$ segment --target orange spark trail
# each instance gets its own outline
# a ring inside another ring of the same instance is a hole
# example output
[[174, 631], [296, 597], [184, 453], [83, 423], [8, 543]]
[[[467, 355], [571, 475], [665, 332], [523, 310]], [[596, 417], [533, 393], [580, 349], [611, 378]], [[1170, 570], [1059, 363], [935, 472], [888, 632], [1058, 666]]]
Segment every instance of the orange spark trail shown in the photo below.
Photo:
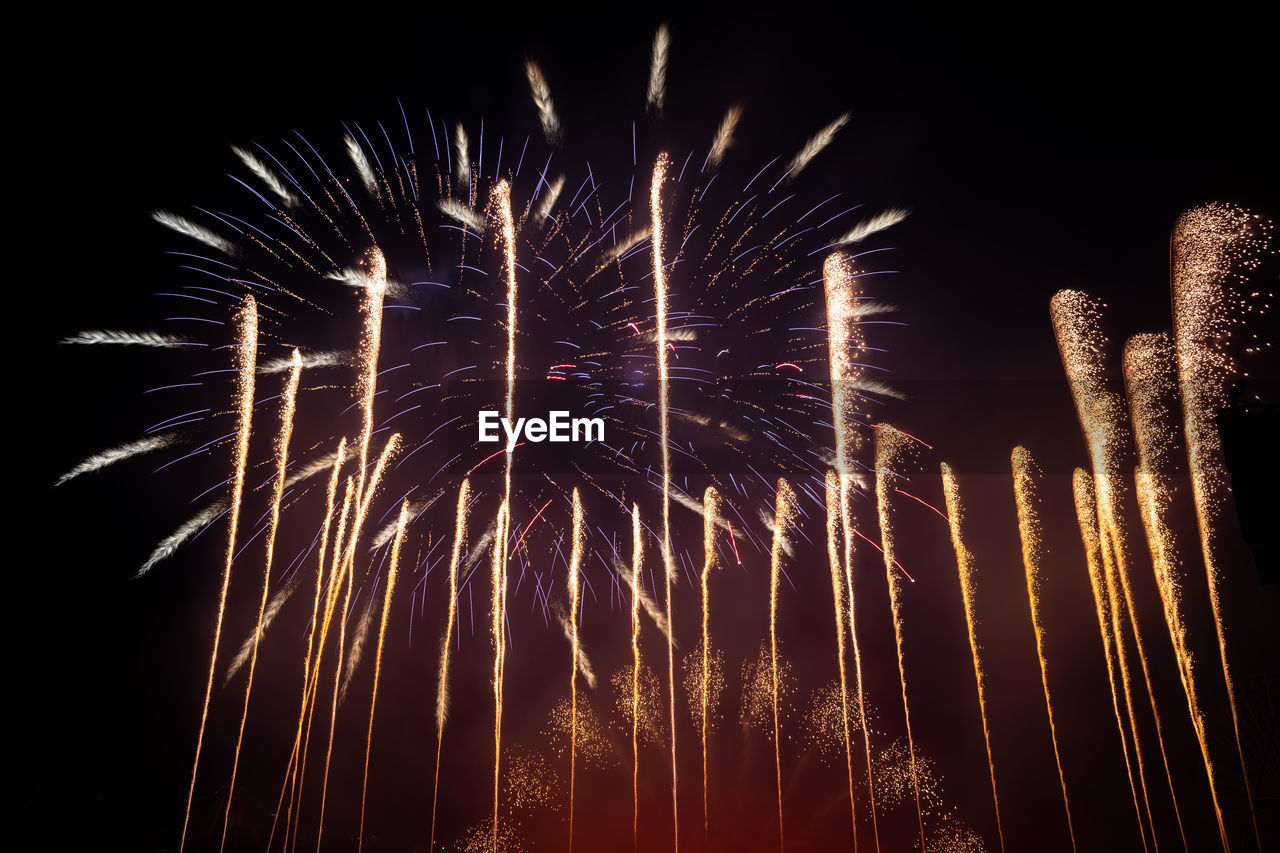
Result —
[[780, 749], [777, 630], [777, 604], [782, 560], [787, 528], [792, 522], [793, 506], [795, 502], [794, 492], [785, 480], [778, 479], [776, 492], [773, 539], [771, 553], [770, 596], [770, 640], [772, 671], [772, 700], [775, 760], [777, 773], [777, 785], [779, 840], [779, 851], [785, 849]]
[[985, 680], [980, 661], [980, 646], [976, 635], [975, 592], [976, 583], [973, 554], [966, 547], [962, 534], [963, 512], [958, 485], [951, 467], [944, 462], [940, 467], [953, 547], [955, 553], [977, 690], [978, 699], [988, 760], [996, 823], [1001, 852], [1005, 849], [1000, 813], [985, 696]]
[[643, 545], [642, 528], [638, 505], [633, 503], [632, 511], [633, 533], [633, 554], [630, 583], [631, 589], [631, 641], [633, 661], [632, 672], [632, 737], [633, 769], [633, 849], [638, 850], [638, 738], [640, 694], [640, 671], [641, 663], [639, 642], [640, 624], [639, 616], [640, 606], [640, 581], [643, 564]]
[[857, 850], [857, 820], [855, 800], [849, 717], [847, 675], [845, 659], [844, 621], [844, 585], [842, 580], [838, 533], [840, 499], [839, 478], [835, 471], [828, 471], [826, 475], [826, 526], [828, 559], [832, 583], [838, 666], [841, 689], [841, 705], [853, 838], [853, 850]]
[[269, 528], [266, 544], [266, 559], [260, 603], [249, 664], [242, 714], [234, 754], [232, 774], [229, 785], [219, 850], [224, 848], [240, 755], [255, 671], [259, 645], [263, 632], [263, 622], [268, 596], [276, 535], [278, 530], [288, 459], [288, 449], [291, 438], [302, 365], [300, 352], [296, 348], [292, 351], [290, 372], [282, 398], [281, 413], [281, 427], [276, 439], [277, 466]]
[[367, 790], [368, 770], [370, 761], [373, 723], [379, 684], [386, 630], [396, 581], [401, 544], [409, 518], [409, 502], [406, 498], [402, 504], [397, 523], [397, 527], [391, 550], [375, 657], [373, 682], [362, 787], [360, 822], [357, 840], [357, 849], [362, 850], [364, 821]]
[[363, 423], [359, 444], [359, 470], [355, 495], [358, 507], [364, 494], [369, 445], [373, 429], [374, 404], [381, 337], [382, 311], [387, 285], [387, 275], [385, 259], [380, 251], [375, 248], [368, 251], [362, 261], [362, 270], [367, 278], [361, 292], [360, 312], [365, 322], [358, 349], [359, 370], [356, 393], [361, 405]]
[[[1099, 532], [1103, 543], [1104, 562], [1109, 551], [1123, 597], [1155, 724], [1156, 734], [1179, 832], [1185, 850], [1187, 846], [1180, 808], [1166, 749], [1162, 722], [1150, 672], [1150, 668], [1133, 592], [1134, 582], [1125, 546], [1124, 505], [1127, 495], [1122, 457], [1131, 443], [1123, 396], [1114, 389], [1103, 358], [1109, 343], [1103, 329], [1101, 303], [1081, 291], [1064, 290], [1055, 294], [1051, 302], [1051, 316], [1064, 368], [1067, 375], [1083, 432], [1092, 458], [1098, 503]], [[1116, 635], [1123, 662], [1124, 646], [1122, 635], [1117, 631]], [[1126, 700], [1131, 701], [1131, 692], [1126, 685]]]
[[1062, 791], [1068, 828], [1073, 850], [1077, 849], [1054, 719], [1047, 672], [1047, 661], [1044, 650], [1044, 628], [1041, 611], [1040, 595], [1042, 543], [1041, 528], [1036, 505], [1036, 478], [1038, 470], [1029, 452], [1019, 445], [1012, 453], [1013, 479], [1029, 604], [1035, 636], [1052, 742]]
[[570, 622], [572, 654], [571, 665], [571, 766], [569, 800], [569, 841], [568, 850], [573, 853], [574, 801], [576, 775], [577, 720], [577, 677], [579, 666], [579, 630], [578, 626], [580, 595], [579, 585], [582, 559], [585, 540], [583, 510], [579, 489], [574, 488], [572, 495], [573, 514], [572, 521], [572, 543], [568, 583], [570, 602], [569, 618]]
[[[1115, 656], [1109, 588], [1102, 563], [1101, 547], [1096, 516], [1096, 497], [1091, 476], [1082, 469], [1076, 469], [1073, 476], [1073, 491], [1078, 522], [1084, 547], [1091, 589], [1095, 604], [1106, 663], [1112, 702], [1140, 835], [1144, 850], [1148, 849], [1142, 822], [1143, 812], [1138, 801], [1127, 737], [1120, 711], [1115, 672]], [[1143, 784], [1143, 796], [1148, 808], [1148, 823], [1150, 823], [1149, 804], [1144, 779]]]
[[720, 515], [720, 495], [714, 487], [708, 486], [704, 493], [703, 507], [704, 525], [704, 565], [701, 577], [702, 613], [701, 721], [704, 827], [704, 841], [709, 839], [709, 802], [708, 795], [707, 746], [710, 651], [710, 615], [709, 582], [710, 574], [716, 563], [714, 540], [717, 522]]
[[896, 563], [890, 501], [892, 466], [900, 460], [907, 436], [887, 424], [880, 424], [876, 430], [875, 457], [876, 492], [887, 581], [894, 626], [895, 640], [911, 768], [912, 784], [915, 798], [922, 853], [926, 850], [918, 777], [907, 692], [903, 647], [903, 620], [901, 612], [902, 583], [899, 572], [895, 571]]
[[856, 609], [852, 567], [854, 534], [851, 501], [851, 488], [855, 467], [854, 455], [860, 443], [855, 395], [852, 387], [861, 376], [861, 369], [853, 364], [854, 354], [860, 352], [863, 342], [855, 306], [857, 280], [850, 270], [851, 259], [834, 252], [824, 260], [823, 274], [828, 332], [828, 354], [837, 470], [839, 475], [841, 529], [844, 542], [844, 578], [848, 599], [849, 640], [853, 651], [855, 681], [860, 719], [862, 723], [869, 799], [876, 851], [880, 851], [869, 728], [867, 724], [860, 652], [856, 629]]
[[470, 489], [469, 480], [464, 479], [459, 489], [457, 505], [453, 546], [450, 560], [449, 581], [448, 618], [441, 649], [441, 659], [438, 680], [436, 712], [437, 746], [433, 788], [430, 851], [434, 849], [434, 834], [443, 733], [448, 703], [448, 675], [452, 635], [456, 621], [457, 581], [458, 568], [464, 550]]
[[258, 321], [257, 304], [253, 296], [245, 296], [234, 318], [237, 335], [234, 347], [234, 362], [237, 372], [237, 425], [234, 455], [234, 473], [229, 513], [228, 541], [215, 625], [210, 665], [180, 843], [180, 851], [184, 849], [215, 673], [232, 563], [234, 558], [240, 508], [243, 493], [252, 419], [255, 375], [257, 359]]
[[1170, 408], [1177, 395], [1175, 354], [1170, 334], [1140, 334], [1128, 340], [1124, 352], [1124, 375], [1140, 463], [1135, 473], [1136, 492], [1167, 626], [1179, 668], [1180, 679], [1207, 776], [1217, 824], [1224, 851], [1230, 847], [1219, 800], [1217, 775], [1209, 753], [1205, 721], [1200, 705], [1192, 654], [1187, 645], [1181, 582], [1184, 569], [1168, 516], [1175, 485], [1169, 472], [1176, 467], [1174, 452], [1176, 426]]
[[1257, 846], [1262, 848], [1240, 733], [1238, 706], [1227, 651], [1221, 587], [1227, 580], [1224, 570], [1226, 559], [1218, 533], [1220, 517], [1231, 492], [1215, 416], [1226, 405], [1228, 383], [1239, 374], [1235, 362], [1225, 344], [1242, 317], [1231, 309], [1228, 285], [1242, 270], [1249, 268], [1257, 257], [1270, 251], [1271, 223], [1232, 205], [1208, 204], [1184, 213], [1175, 226], [1172, 244], [1172, 290], [1175, 340], [1189, 467], [1222, 670], [1231, 711], [1235, 740]]
[[312, 655], [317, 654], [317, 664], [319, 652], [315, 647], [316, 630], [320, 614], [320, 595], [325, 574], [324, 568], [335, 504], [336, 490], [341, 467], [345, 460], [346, 440], [344, 436], [340, 442], [331, 472], [326, 494], [326, 507], [320, 542], [315, 591], [303, 669], [303, 688], [296, 734], [275, 814], [268, 844], [268, 851], [272, 847], [276, 826], [284, 800], [286, 790], [290, 791], [290, 801], [285, 824], [286, 828], [285, 849], [287, 849], [288, 835], [293, 807], [293, 792], [297, 780], [299, 756], [310, 691]]
[[675, 575], [670, 526], [670, 460], [668, 414], [667, 319], [667, 288], [663, 254], [664, 246], [664, 229], [661, 191], [669, 164], [668, 156], [662, 152], [656, 160], [650, 189], [651, 235], [656, 304], [657, 332], [656, 336], [660, 395], [659, 408], [663, 481], [663, 537], [662, 550], [666, 596], [666, 617], [668, 625], [668, 665], [672, 784], [673, 849], [679, 851], [678, 784], [676, 757], [676, 735], [674, 653], [674, 624], [672, 618], [672, 585]]

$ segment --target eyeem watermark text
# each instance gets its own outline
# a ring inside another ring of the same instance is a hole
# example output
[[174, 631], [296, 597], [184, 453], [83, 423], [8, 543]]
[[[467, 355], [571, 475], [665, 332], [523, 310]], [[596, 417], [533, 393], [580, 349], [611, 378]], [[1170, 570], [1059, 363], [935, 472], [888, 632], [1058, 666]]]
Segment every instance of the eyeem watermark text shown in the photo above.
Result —
[[478, 424], [478, 441], [482, 443], [493, 443], [501, 440], [500, 430], [505, 434], [508, 448], [513, 447], [522, 440], [532, 443], [547, 441], [554, 443], [604, 441], [604, 418], [571, 418], [567, 410], [554, 410], [549, 412], [547, 418], [519, 418], [514, 422], [493, 410], [479, 411]]

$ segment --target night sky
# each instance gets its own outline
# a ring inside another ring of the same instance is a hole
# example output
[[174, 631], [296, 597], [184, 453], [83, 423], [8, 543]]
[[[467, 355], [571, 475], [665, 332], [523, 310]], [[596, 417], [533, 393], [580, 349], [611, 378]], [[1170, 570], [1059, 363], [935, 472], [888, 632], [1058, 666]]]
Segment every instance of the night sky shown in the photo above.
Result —
[[[47, 20], [17, 107], [22, 156], [10, 155], [10, 174], [30, 187], [10, 199], [23, 221], [11, 264], [22, 346], [10, 453], [19, 457], [19, 549], [12, 561], [8, 656], [16, 667], [5, 804], [46, 850], [62, 848], [69, 835], [139, 850], [176, 850], [205, 669], [218, 557], [211, 541], [140, 583], [129, 579], [152, 545], [181, 521], [188, 497], [217, 479], [205, 465], [179, 497], [156, 489], [140, 467], [106, 471], [54, 491], [49, 485], [90, 451], [131, 439], [157, 409], [138, 394], [153, 383], [154, 354], [58, 347], [57, 339], [85, 328], [151, 329], [162, 314], [151, 295], [170, 279], [173, 238], [149, 219], [153, 209], [182, 210], [225, 191], [233, 144], [275, 141], [293, 128], [336, 134], [339, 120], [399, 120], [397, 102], [518, 136], [537, 131], [522, 60], [536, 57], [549, 79], [573, 158], [629, 156], [632, 118], [645, 123], [643, 98], [654, 26], [669, 20], [673, 38], [665, 115], [647, 139], [708, 140], [729, 103], [745, 107], [734, 154], [759, 163], [795, 152], [815, 130], [846, 110], [853, 118], [813, 171], [869, 211], [906, 206], [912, 215], [878, 244], [893, 246], [877, 291], [908, 325], [881, 333], [890, 380], [907, 393], [883, 417], [931, 443], [911, 488], [941, 507], [937, 462], [952, 461], [963, 480], [978, 567], [996, 763], [1008, 850], [1069, 850], [1026, 602], [1009, 472], [1009, 450], [1023, 443], [1043, 467], [1047, 618], [1059, 731], [1081, 850], [1140, 850], [1071, 498], [1070, 471], [1089, 462], [1049, 321], [1049, 297], [1067, 286], [1104, 298], [1111, 342], [1169, 327], [1169, 232], [1180, 213], [1204, 201], [1230, 201], [1280, 217], [1272, 127], [1275, 78], [1265, 24], [1240, 8], [1214, 3], [1190, 17], [1131, 16], [1119, 8], [1044, 7], [1003, 17], [957, 5], [945, 12], [796, 6], [667, 12], [643, 6], [586, 7], [575, 14], [461, 5], [446, 9], [362, 3], [338, 10], [267, 10], [256, 4], [183, 6], [148, 15], [111, 7]], [[917, 743], [936, 763], [952, 811], [998, 850], [955, 565], [944, 522], [923, 508], [901, 507], [899, 517], [914, 529], [900, 559], [917, 574], [906, 649]], [[378, 699], [383, 752], [375, 744], [369, 850], [425, 850], [435, 657], [419, 650], [390, 659], [389, 670], [423, 667]], [[1275, 728], [1277, 588], [1260, 585], [1247, 549], [1233, 538], [1226, 597], [1250, 755], [1271, 755], [1258, 798], [1265, 844], [1278, 845]], [[758, 737], [752, 748], [720, 758], [717, 809], [735, 824], [722, 849], [775, 849], [770, 746]], [[1167, 639], [1153, 667], [1191, 850], [1214, 850], [1218, 837]], [[793, 850], [849, 848], [842, 756], [829, 768], [810, 755], [788, 791]], [[451, 838], [485, 815], [485, 696], [480, 677], [458, 697], [456, 748], [479, 756], [469, 772], [458, 755], [440, 806]], [[896, 734], [902, 725], [882, 564], [867, 550], [863, 657], [880, 726]], [[790, 593], [795, 673], [806, 690], [833, 678], [830, 588], [823, 570]], [[580, 800], [581, 849], [607, 849], [630, 819], [629, 784], [598, 781]], [[249, 827], [228, 849], [264, 849], [258, 815], [272, 811], [282, 762], [272, 757], [245, 769], [233, 819]], [[757, 560], [745, 576], [755, 597], [725, 593], [723, 610], [731, 673], [759, 640], [759, 591], [768, 567]], [[1234, 849], [1251, 849], [1225, 697], [1210, 706], [1212, 744], [1224, 766]], [[1191, 633], [1204, 672], [1218, 676], [1203, 575], [1193, 573]], [[600, 647], [603, 673], [624, 663], [618, 616], [603, 608], [583, 629]], [[519, 659], [510, 694], [542, 710], [563, 686], [558, 658], [553, 689]], [[699, 850], [696, 758], [682, 780], [682, 834]], [[1179, 846], [1166, 787], [1151, 788], [1160, 844]], [[1164, 636], [1155, 589], [1147, 574], [1138, 605], [1153, 638]], [[292, 715], [293, 685], [254, 695], [283, 719]], [[913, 850], [913, 820], [885, 829], [886, 850]], [[670, 819], [659, 778], [641, 806], [654, 822]], [[197, 797], [197, 813], [211, 822], [223, 807], [212, 782]], [[334, 819], [332, 850], [354, 837], [348, 803]], [[476, 641], [456, 666], [482, 668], [486, 645]], [[357, 780], [360, 756], [348, 750], [334, 771]], [[252, 726], [247, 751], [282, 748]], [[216, 824], [198, 825], [196, 850], [217, 842]], [[1275, 392], [1274, 364], [1261, 364], [1256, 387]], [[526, 826], [530, 835], [560, 830], [560, 816]], [[670, 828], [655, 831], [642, 849], [667, 849]], [[510, 734], [535, 739], [543, 711]], [[1158, 753], [1147, 749], [1148, 774], [1163, 774]], [[737, 743], [736, 719], [725, 720], [725, 743]]]

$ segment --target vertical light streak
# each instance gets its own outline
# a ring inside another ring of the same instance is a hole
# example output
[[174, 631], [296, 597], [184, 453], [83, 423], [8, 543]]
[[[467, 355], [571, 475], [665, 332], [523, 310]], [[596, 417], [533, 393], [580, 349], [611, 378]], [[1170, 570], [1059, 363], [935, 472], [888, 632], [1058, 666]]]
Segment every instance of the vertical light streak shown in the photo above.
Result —
[[258, 315], [256, 300], [251, 295], [245, 297], [235, 315], [236, 341], [233, 354], [233, 361], [237, 374], [236, 397], [237, 425], [233, 464], [232, 494], [230, 503], [228, 540], [218, 604], [208, 678], [203, 705], [180, 843], [180, 851], [184, 848], [199, 765], [216, 667], [227, 594], [235, 551], [241, 500], [243, 493], [251, 427], [257, 357]]
[[241, 719], [234, 753], [232, 774], [229, 785], [219, 850], [224, 848], [239, 760], [256, 666], [259, 645], [263, 632], [263, 622], [268, 596], [276, 535], [278, 530], [288, 459], [288, 450], [291, 438], [302, 365], [300, 352], [296, 348], [292, 351], [290, 372], [282, 398], [281, 409], [281, 426], [276, 438], [276, 474], [269, 527], [266, 544], [266, 555], [262, 591], [250, 658]]
[[640, 686], [641, 662], [639, 642], [640, 628], [640, 583], [643, 567], [643, 542], [642, 527], [638, 505], [633, 503], [632, 511], [633, 541], [632, 562], [630, 583], [631, 589], [631, 640], [632, 654], [631, 707], [632, 727], [631, 740], [633, 759], [633, 849], [638, 851], [638, 735], [640, 708]]
[[1178, 665], [1180, 679], [1207, 776], [1221, 842], [1224, 850], [1230, 849], [1218, 794], [1218, 782], [1208, 747], [1205, 722], [1199, 701], [1192, 655], [1187, 645], [1181, 582], [1184, 569], [1169, 519], [1169, 509], [1176, 486], [1169, 473], [1176, 465], [1174, 458], [1174, 438], [1176, 427], [1171, 407], [1177, 396], [1176, 357], [1170, 334], [1166, 333], [1136, 335], [1126, 343], [1123, 361], [1125, 383], [1139, 459], [1135, 475], [1136, 494], [1150, 552], [1167, 628]]
[[876, 430], [875, 449], [875, 484], [883, 553], [894, 627], [895, 642], [911, 768], [912, 784], [916, 806], [922, 853], [926, 850], [918, 777], [908, 699], [904, 657], [902, 605], [902, 574], [896, 565], [891, 506], [893, 467], [899, 460], [908, 439], [901, 432], [886, 424], [880, 424]]
[[362, 260], [362, 271], [364, 275], [364, 285], [361, 289], [360, 311], [364, 323], [358, 349], [358, 368], [356, 394], [361, 405], [362, 427], [359, 443], [359, 466], [356, 493], [356, 506], [360, 505], [365, 489], [369, 445], [373, 429], [374, 404], [381, 339], [382, 309], [387, 287], [387, 271], [384, 257], [378, 249], [369, 249]]
[[397, 527], [391, 550], [374, 664], [374, 672], [366, 744], [366, 753], [364, 765], [357, 850], [362, 849], [369, 762], [370, 764], [373, 723], [379, 684], [386, 631], [396, 583], [400, 551], [405, 531], [409, 518], [409, 502], [406, 498], [402, 503], [397, 522]]
[[827, 551], [833, 594], [837, 657], [841, 691], [841, 704], [843, 731], [848, 780], [848, 788], [853, 838], [853, 850], [857, 851], [857, 820], [855, 800], [848, 702], [848, 691], [844, 632], [845, 614], [845, 595], [841, 561], [839, 551], [840, 492], [839, 477], [836, 472], [828, 470], [825, 483]]
[[[1111, 698], [1140, 836], [1144, 850], [1148, 849], [1143, 823], [1143, 812], [1138, 800], [1127, 738], [1121, 714], [1115, 676], [1115, 653], [1109, 590], [1102, 563], [1101, 547], [1096, 516], [1096, 496], [1091, 476], [1082, 469], [1075, 469], [1073, 476], [1073, 492], [1077, 516], [1084, 548], [1091, 589], [1095, 605], [1107, 669]], [[1143, 791], [1144, 801], [1148, 800], [1144, 781]]]
[[1238, 704], [1227, 651], [1225, 623], [1220, 588], [1226, 580], [1223, 570], [1225, 558], [1217, 530], [1225, 502], [1229, 500], [1230, 488], [1215, 416], [1227, 402], [1227, 383], [1239, 373], [1225, 344], [1241, 316], [1231, 311], [1228, 283], [1238, 270], [1269, 249], [1271, 224], [1232, 205], [1206, 204], [1185, 213], [1175, 225], [1172, 243], [1172, 293], [1176, 352], [1189, 466], [1220, 660], [1232, 716], [1233, 730], [1257, 846], [1262, 847], [1254, 808], [1252, 790], [1240, 735]]
[[656, 303], [658, 368], [660, 393], [659, 408], [663, 481], [663, 536], [662, 551], [668, 632], [669, 721], [671, 738], [673, 849], [679, 850], [678, 783], [676, 756], [676, 733], [674, 653], [674, 623], [672, 617], [672, 585], [675, 575], [670, 526], [670, 458], [668, 412], [669, 401], [667, 353], [667, 291], [664, 252], [665, 231], [662, 210], [662, 188], [670, 162], [667, 155], [661, 152], [656, 160], [650, 189], [650, 209], [652, 224], [652, 250]]
[[432, 812], [429, 850], [433, 851], [434, 847], [436, 809], [438, 801], [439, 772], [442, 750], [443, 733], [448, 705], [448, 683], [450, 652], [457, 611], [457, 589], [458, 567], [465, 550], [468, 505], [470, 500], [470, 490], [469, 479], [464, 479], [459, 489], [456, 512], [453, 547], [450, 556], [448, 612], [446, 630], [441, 647], [441, 656], [438, 680], [436, 711], [437, 747], [433, 786]]
[[[1128, 497], [1122, 460], [1128, 452], [1131, 439], [1123, 396], [1115, 390], [1104, 361], [1109, 341], [1102, 328], [1102, 305], [1096, 300], [1081, 291], [1062, 290], [1051, 299], [1051, 316], [1064, 368], [1069, 381], [1081, 425], [1092, 460], [1098, 503], [1098, 522], [1105, 555], [1109, 549], [1123, 596], [1155, 724], [1156, 734], [1179, 832], [1185, 849], [1187, 845], [1180, 809], [1166, 750], [1162, 721], [1151, 678], [1149, 663], [1134, 597], [1130, 563], [1127, 556], [1124, 505]], [[1123, 636], [1117, 631], [1117, 642], [1123, 654]], [[1130, 690], [1126, 687], [1127, 701], [1131, 701]]]
[[957, 481], [950, 466], [944, 462], [941, 466], [941, 473], [953, 548], [956, 558], [971, 653], [988, 762], [997, 830], [1001, 851], [1005, 850], [985, 697], [985, 680], [980, 658], [980, 646], [976, 633], [975, 596], [976, 581], [973, 555], [965, 545], [961, 527], [963, 523], [963, 510]]
[[785, 843], [780, 746], [777, 626], [777, 607], [782, 559], [785, 547], [787, 529], [792, 522], [795, 495], [789, 484], [780, 478], [777, 483], [771, 556], [769, 615], [772, 685], [773, 736], [776, 770], [779, 840], [779, 850], [785, 850]]
[[505, 500], [499, 507], [495, 525], [491, 574], [491, 608], [490, 631], [494, 647], [492, 682], [494, 702], [494, 756], [492, 834], [492, 851], [498, 851], [501, 764], [500, 760], [501, 728], [503, 709], [503, 676], [505, 635], [504, 629], [505, 577], [505, 544], [509, 527], [509, 505]]
[[1077, 850], [1069, 802], [1056, 731], [1050, 693], [1044, 644], [1045, 634], [1040, 603], [1041, 561], [1043, 546], [1037, 506], [1036, 481], [1039, 472], [1029, 451], [1019, 445], [1012, 453], [1013, 479], [1029, 604], [1036, 641], [1036, 646], [1056, 764], [1063, 796], [1066, 819], [1073, 850]]
[[709, 840], [708, 753], [708, 712], [710, 669], [710, 608], [709, 585], [710, 574], [716, 563], [714, 539], [721, 508], [719, 492], [709, 485], [705, 490], [702, 508], [704, 523], [704, 564], [701, 576], [702, 616], [701, 708], [701, 727], [704, 823], [704, 841]]
[[828, 334], [828, 351], [836, 461], [839, 479], [840, 519], [844, 547], [843, 564], [845, 588], [848, 596], [847, 609], [850, 645], [853, 651], [855, 683], [859, 714], [862, 724], [869, 800], [876, 851], [880, 851], [869, 728], [866, 714], [859, 643], [856, 630], [856, 601], [852, 570], [853, 530], [851, 490], [856, 451], [860, 445], [855, 404], [856, 396], [848, 393], [862, 370], [853, 363], [853, 353], [860, 352], [863, 340], [856, 322], [856, 278], [850, 271], [851, 260], [839, 253], [831, 253], [824, 262], [823, 272]]
[[568, 850], [572, 853], [574, 829], [574, 808], [576, 776], [577, 718], [577, 677], [579, 666], [579, 625], [580, 583], [579, 579], [585, 540], [583, 509], [579, 489], [575, 487], [572, 493], [573, 514], [572, 519], [572, 544], [569, 568], [568, 587], [570, 599], [569, 615], [572, 651], [570, 684], [571, 692], [571, 765], [569, 799], [569, 841]]

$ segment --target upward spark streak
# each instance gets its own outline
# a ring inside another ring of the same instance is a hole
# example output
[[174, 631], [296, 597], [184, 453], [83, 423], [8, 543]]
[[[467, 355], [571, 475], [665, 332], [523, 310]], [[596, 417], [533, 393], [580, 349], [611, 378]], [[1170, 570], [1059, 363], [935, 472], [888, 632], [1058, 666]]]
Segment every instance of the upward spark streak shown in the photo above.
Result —
[[448, 614], [445, 634], [442, 642], [440, 667], [438, 679], [436, 710], [437, 750], [433, 786], [430, 850], [434, 849], [434, 832], [439, 783], [439, 772], [442, 749], [443, 734], [448, 704], [448, 681], [450, 654], [453, 630], [456, 622], [458, 589], [457, 584], [459, 563], [465, 551], [467, 513], [470, 497], [469, 479], [464, 479], [459, 489], [457, 505], [453, 547], [450, 556]]
[[901, 611], [902, 577], [896, 565], [891, 506], [893, 467], [899, 460], [910, 439], [904, 434], [888, 425], [881, 425], [876, 429], [875, 458], [876, 493], [884, 560], [894, 627], [896, 649], [910, 761], [912, 784], [916, 806], [922, 853], [926, 850], [918, 775], [910, 717], [903, 649], [903, 620]]
[[975, 575], [973, 556], [964, 543], [961, 528], [963, 521], [963, 511], [957, 482], [950, 466], [942, 462], [941, 471], [952, 542], [955, 553], [977, 690], [977, 694], [988, 760], [997, 830], [1001, 851], [1005, 849], [1000, 813], [985, 696], [985, 681], [980, 659], [980, 647], [976, 634], [975, 597]]
[[374, 716], [381, 670], [382, 656], [392, 600], [396, 582], [399, 558], [403, 538], [409, 519], [409, 502], [406, 498], [402, 503], [398, 518], [395, 536], [392, 545], [375, 657], [374, 674], [368, 725], [360, 813], [360, 824], [357, 850], [362, 849], [365, 808]]
[[839, 499], [841, 532], [844, 544], [843, 564], [844, 586], [848, 596], [847, 612], [850, 645], [853, 652], [859, 718], [862, 722], [868, 792], [876, 850], [880, 852], [870, 737], [865, 706], [859, 643], [857, 639], [852, 561], [854, 534], [851, 501], [851, 487], [859, 438], [855, 405], [858, 395], [851, 393], [862, 378], [862, 370], [855, 367], [851, 353], [859, 352], [863, 343], [857, 322], [856, 279], [849, 269], [849, 259], [839, 253], [831, 253], [824, 262], [823, 272], [828, 332], [828, 353], [837, 472], [839, 477]]
[[771, 559], [769, 613], [772, 684], [771, 690], [773, 721], [773, 737], [776, 771], [779, 839], [779, 851], [785, 850], [784, 820], [780, 748], [778, 652], [777, 635], [777, 606], [782, 560], [785, 549], [787, 530], [792, 522], [793, 508], [796, 498], [789, 484], [780, 478], [777, 482]]
[[260, 643], [264, 630], [264, 619], [268, 597], [275, 544], [280, 518], [280, 507], [285, 485], [289, 446], [292, 434], [294, 417], [302, 367], [300, 352], [295, 348], [292, 352], [292, 365], [282, 398], [281, 411], [281, 427], [276, 439], [276, 451], [277, 463], [269, 530], [266, 545], [266, 556], [261, 597], [256, 626], [253, 636], [241, 719], [234, 753], [232, 774], [228, 789], [226, 806], [219, 850], [224, 849], [244, 732]]
[[237, 335], [234, 350], [234, 359], [237, 371], [237, 437], [234, 453], [232, 490], [229, 513], [228, 541], [215, 625], [209, 671], [180, 843], [180, 851], [184, 849], [215, 673], [227, 594], [234, 557], [241, 501], [243, 493], [252, 418], [257, 351], [258, 323], [257, 303], [252, 296], [246, 296], [235, 316]]
[[[663, 478], [662, 498], [663, 506], [663, 534], [662, 551], [666, 597], [666, 619], [668, 630], [669, 719], [671, 742], [673, 849], [679, 851], [678, 784], [676, 756], [676, 734], [674, 652], [674, 624], [672, 618], [672, 585], [675, 575], [671, 538], [670, 511], [670, 458], [668, 413], [669, 401], [667, 351], [667, 288], [663, 254], [664, 248], [664, 226], [662, 210], [662, 187], [670, 161], [665, 153], [660, 153], [655, 163], [650, 192], [651, 238], [657, 317], [657, 351], [660, 395], [659, 402], [661, 455]], [[658, 44], [662, 41], [664, 55], [666, 28], [663, 24], [655, 42], [655, 65], [658, 54]]]
[[833, 595], [836, 636], [836, 645], [841, 692], [841, 707], [853, 837], [853, 850], [857, 850], [857, 820], [855, 800], [848, 702], [848, 693], [844, 628], [845, 589], [842, 577], [839, 550], [840, 487], [838, 474], [834, 471], [828, 471], [825, 480], [827, 550]]
[[1028, 596], [1052, 741], [1063, 798], [1068, 828], [1073, 850], [1077, 849], [1054, 720], [1047, 673], [1047, 663], [1044, 650], [1044, 628], [1042, 619], [1040, 598], [1042, 539], [1036, 503], [1035, 482], [1038, 471], [1030, 453], [1019, 445], [1012, 453], [1014, 487]]
[[708, 708], [710, 684], [710, 611], [709, 586], [710, 574], [716, 563], [714, 539], [721, 509], [719, 492], [710, 486], [705, 489], [702, 510], [704, 521], [704, 564], [701, 576], [702, 620], [701, 702], [700, 731], [702, 744], [703, 805], [704, 809], [704, 840], [709, 839], [708, 758], [707, 740], [708, 730]]
[[577, 677], [580, 664], [578, 622], [578, 612], [580, 601], [580, 575], [585, 539], [583, 511], [579, 489], [575, 488], [572, 494], [573, 515], [572, 520], [572, 545], [569, 569], [568, 587], [570, 599], [569, 618], [572, 651], [570, 684], [571, 692], [571, 765], [569, 799], [569, 841], [568, 850], [572, 853], [574, 828], [574, 799], [576, 778], [577, 714]]
[[631, 590], [631, 607], [630, 611], [631, 625], [632, 667], [631, 698], [633, 773], [633, 850], [638, 850], [638, 736], [640, 712], [640, 690], [641, 662], [639, 645], [641, 596], [640, 579], [643, 566], [643, 534], [638, 505], [632, 505], [633, 544], [631, 574], [629, 579]]

